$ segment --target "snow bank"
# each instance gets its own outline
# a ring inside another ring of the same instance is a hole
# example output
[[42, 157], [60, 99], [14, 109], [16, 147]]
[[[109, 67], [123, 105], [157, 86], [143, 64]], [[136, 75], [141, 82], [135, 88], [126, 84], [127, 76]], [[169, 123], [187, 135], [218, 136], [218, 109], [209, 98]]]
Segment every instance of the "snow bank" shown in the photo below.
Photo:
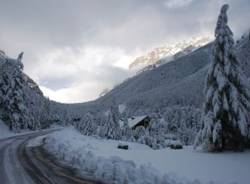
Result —
[[125, 160], [116, 155], [121, 155], [121, 153], [130, 152], [134, 152], [134, 154], [143, 153], [152, 149], [144, 145], [133, 143], [125, 143], [129, 145], [129, 150], [121, 150], [117, 148], [118, 144], [122, 142], [107, 140], [103, 140], [91, 137], [83, 136], [76, 131], [72, 128], [68, 128], [59, 132], [55, 132], [47, 137], [45, 147], [48, 151], [54, 154], [58, 159], [63, 161], [80, 170], [84, 176], [89, 175], [95, 179], [103, 181], [107, 183], [115, 183], [119, 184], [122, 183], [145, 184], [160, 184], [170, 182], [171, 184], [192, 183], [187, 181], [183, 182], [184, 180], [179, 179], [174, 175], [164, 175], [147, 163], [142, 164], [138, 167], [133, 161]]
[[[92, 137], [82, 135], [72, 128], [68, 128], [61, 131], [55, 132], [47, 137], [45, 147], [49, 152], [55, 155], [58, 159], [63, 161], [78, 169], [86, 176], [86, 172], [96, 179], [104, 181], [108, 183], [116, 181], [112, 183], [131, 183], [136, 184], [145, 183], [154, 184], [161, 183], [182, 184], [186, 183], [193, 184], [208, 183], [212, 180], [217, 182], [210, 183], [234, 183], [245, 184], [250, 181], [250, 177], [248, 173], [250, 169], [250, 152], [240, 153], [224, 153], [216, 154], [196, 152], [189, 147], [186, 147], [182, 150], [174, 150], [168, 149], [154, 150], [144, 145], [140, 144], [109, 140], [104, 140]], [[116, 149], [119, 143], [129, 144], [129, 150]]]
[[48, 135], [42, 135], [44, 136], [40, 136], [30, 140], [28, 143], [27, 147], [34, 147], [41, 146], [43, 143], [44, 138]]

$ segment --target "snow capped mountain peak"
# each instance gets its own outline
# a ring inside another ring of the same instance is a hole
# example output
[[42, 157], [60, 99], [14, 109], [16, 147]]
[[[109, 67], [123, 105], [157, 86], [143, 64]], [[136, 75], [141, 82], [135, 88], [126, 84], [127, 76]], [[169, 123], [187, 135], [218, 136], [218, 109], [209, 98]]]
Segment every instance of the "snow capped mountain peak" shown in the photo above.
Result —
[[[203, 46], [212, 40], [212, 36], [201, 36], [199, 37], [194, 37], [187, 41], [178, 42], [178, 43], [170, 45], [163, 45], [159, 47], [157, 47], [153, 49], [144, 55], [138, 57], [129, 65], [129, 69], [135, 71], [143, 71], [149, 69], [153, 67], [156, 67], [167, 62], [177, 58], [185, 55], [193, 51], [202, 46]], [[164, 60], [160, 60], [163, 59], [164, 57]]]

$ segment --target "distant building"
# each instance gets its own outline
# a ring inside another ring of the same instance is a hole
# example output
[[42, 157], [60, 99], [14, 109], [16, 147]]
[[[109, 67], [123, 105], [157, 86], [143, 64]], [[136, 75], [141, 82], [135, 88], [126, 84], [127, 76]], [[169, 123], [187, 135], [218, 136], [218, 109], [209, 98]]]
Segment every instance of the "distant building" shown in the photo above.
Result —
[[[147, 128], [149, 126], [150, 118], [150, 117], [146, 115], [144, 116], [137, 116], [129, 118], [128, 119], [128, 125], [131, 129], [135, 129], [140, 126], [144, 126], [142, 127]], [[122, 121], [120, 121], [120, 126], [122, 127], [124, 126], [124, 122]]]

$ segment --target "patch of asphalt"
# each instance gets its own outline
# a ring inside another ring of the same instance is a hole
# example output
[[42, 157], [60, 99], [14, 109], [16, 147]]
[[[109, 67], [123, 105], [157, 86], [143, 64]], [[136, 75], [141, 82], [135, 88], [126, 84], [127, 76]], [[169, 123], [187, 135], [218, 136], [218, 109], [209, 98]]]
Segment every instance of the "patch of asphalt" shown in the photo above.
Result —
[[77, 170], [73, 168], [63, 164], [59, 161], [52, 155], [47, 152], [41, 144], [41, 146], [29, 147], [27, 146], [29, 141], [37, 137], [45, 135], [52, 132], [57, 130], [51, 130], [45, 131], [32, 133], [24, 135], [20, 135], [3, 139], [0, 140], [0, 183], [9, 184], [30, 184], [34, 183], [39, 184], [103, 184], [102, 182], [91, 180], [88, 176], [88, 179], [83, 178], [77, 171]]
[[47, 152], [43, 147], [43, 145], [40, 146], [30, 147], [27, 146], [30, 140], [37, 137], [44, 135], [45, 134], [41, 134], [37, 136], [32, 136], [23, 141], [18, 148], [18, 155], [19, 159], [22, 164], [22, 165], [28, 174], [33, 180], [35, 183], [48, 184], [104, 184], [101, 182], [83, 178], [78, 175], [77, 170], [65, 165], [60, 164], [55, 157]]

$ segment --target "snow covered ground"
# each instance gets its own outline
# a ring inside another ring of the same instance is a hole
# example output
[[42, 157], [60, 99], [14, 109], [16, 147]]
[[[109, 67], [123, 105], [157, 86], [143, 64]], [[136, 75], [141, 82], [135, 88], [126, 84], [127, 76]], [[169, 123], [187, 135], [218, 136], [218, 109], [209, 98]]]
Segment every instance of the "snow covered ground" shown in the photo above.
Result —
[[0, 139], [3, 138], [9, 137], [15, 135], [14, 133], [10, 131], [8, 127], [4, 124], [4, 123], [0, 118]]
[[160, 183], [170, 181], [171, 184], [176, 183], [209, 183], [210, 181], [214, 181], [214, 183], [230, 183], [247, 184], [250, 180], [250, 151], [239, 153], [228, 152], [226, 153], [206, 153], [195, 151], [190, 147], [186, 147], [182, 150], [173, 150], [169, 149], [153, 150], [145, 145], [134, 143], [127, 143], [129, 146], [129, 150], [123, 150], [116, 148], [121, 141], [103, 140], [96, 138], [84, 136], [80, 134], [72, 128], [67, 128], [65, 129], [51, 134], [47, 139], [46, 147], [50, 152], [55, 154], [58, 158], [63, 160], [82, 171], [82, 173], [92, 173], [92, 175], [98, 179], [109, 181], [114, 178], [119, 183], [126, 181], [129, 183]]
[[43, 131], [45, 132], [49, 130], [58, 130], [62, 129], [62, 127], [58, 125], [53, 125], [49, 127], [51, 128], [41, 130], [37, 130], [33, 131], [29, 130], [21, 130], [20, 133], [15, 133], [9, 130], [8, 126], [6, 126], [6, 125], [0, 118], [0, 139], [8, 138], [10, 137], [23, 135], [30, 134], [37, 132], [43, 132]]

